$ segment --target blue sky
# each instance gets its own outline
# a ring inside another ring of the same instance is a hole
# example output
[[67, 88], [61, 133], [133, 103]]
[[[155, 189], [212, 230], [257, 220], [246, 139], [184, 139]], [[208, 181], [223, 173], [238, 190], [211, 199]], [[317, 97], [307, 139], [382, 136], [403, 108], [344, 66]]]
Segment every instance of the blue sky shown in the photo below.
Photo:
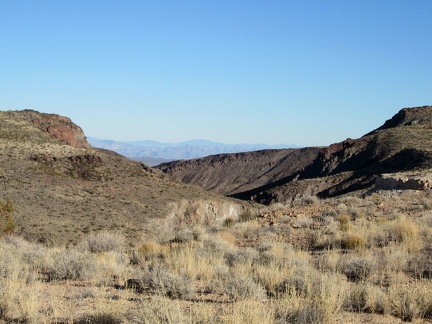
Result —
[[0, 0], [0, 110], [32, 109], [69, 116], [89, 136], [119, 140], [151, 140], [175, 142], [199, 138], [228, 143], [298, 144], [303, 146], [324, 145], [361, 136], [380, 125], [402, 108], [432, 104], [432, 0], [400, 0], [246, 1], [116, 1]]

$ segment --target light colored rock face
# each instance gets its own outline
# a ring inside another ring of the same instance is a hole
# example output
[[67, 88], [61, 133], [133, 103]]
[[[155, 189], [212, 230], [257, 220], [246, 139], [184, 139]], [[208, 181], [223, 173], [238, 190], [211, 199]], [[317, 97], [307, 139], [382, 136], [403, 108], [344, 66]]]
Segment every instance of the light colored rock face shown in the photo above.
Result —
[[417, 174], [419, 175], [411, 174], [406, 174], [401, 173], [397, 174], [383, 174], [377, 178], [375, 185], [376, 189], [385, 190], [427, 190], [431, 189], [432, 183], [432, 174]]

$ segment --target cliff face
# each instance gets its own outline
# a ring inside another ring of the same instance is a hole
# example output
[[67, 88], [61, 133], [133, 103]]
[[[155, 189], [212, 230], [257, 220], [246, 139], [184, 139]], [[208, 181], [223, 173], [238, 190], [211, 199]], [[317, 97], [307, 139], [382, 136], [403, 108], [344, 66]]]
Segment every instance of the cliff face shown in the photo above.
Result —
[[90, 144], [88, 143], [83, 131], [80, 127], [72, 122], [70, 118], [54, 114], [41, 113], [33, 110], [24, 110], [20, 111], [6, 112], [14, 119], [28, 122], [40, 130], [47, 133], [54, 138], [68, 145], [78, 148], [90, 148]]
[[252, 200], [262, 203], [285, 202], [301, 194], [313, 194], [322, 197], [330, 197], [361, 190], [367, 190], [373, 188], [377, 179], [380, 174], [432, 169], [432, 106], [404, 108], [380, 127], [358, 139], [349, 139], [320, 149], [316, 148], [281, 150], [274, 150], [263, 153], [254, 152], [220, 156], [213, 156], [197, 160], [172, 162], [158, 166], [161, 170], [178, 177], [185, 182], [199, 185], [209, 190], [215, 190], [241, 199]]

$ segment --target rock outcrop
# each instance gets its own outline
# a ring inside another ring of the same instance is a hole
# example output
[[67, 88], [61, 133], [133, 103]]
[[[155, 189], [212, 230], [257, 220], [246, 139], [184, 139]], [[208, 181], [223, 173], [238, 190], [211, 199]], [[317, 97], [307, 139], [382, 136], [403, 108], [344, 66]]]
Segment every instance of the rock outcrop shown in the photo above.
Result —
[[83, 131], [80, 127], [72, 122], [70, 118], [54, 114], [41, 113], [33, 110], [24, 110], [20, 111], [16, 111], [8, 112], [11, 116], [19, 120], [30, 122], [32, 125], [60, 141], [68, 145], [78, 148], [89, 148], [91, 147], [87, 140]]
[[427, 190], [431, 189], [432, 185], [432, 174], [406, 174], [400, 173], [398, 174], [383, 174], [378, 177], [375, 184], [376, 189], [381, 190]]

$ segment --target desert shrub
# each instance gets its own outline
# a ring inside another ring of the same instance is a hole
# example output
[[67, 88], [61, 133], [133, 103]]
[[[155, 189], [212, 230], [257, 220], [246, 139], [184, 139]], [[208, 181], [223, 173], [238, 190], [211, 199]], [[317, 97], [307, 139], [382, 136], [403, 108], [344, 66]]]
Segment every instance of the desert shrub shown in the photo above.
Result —
[[[233, 303], [232, 310], [231, 307], [221, 312], [221, 318], [215, 318], [219, 321], [215, 321], [212, 323], [244, 323], [253, 324], [274, 323], [273, 318], [274, 316], [272, 308], [265, 304], [260, 301], [250, 300], [241, 300]], [[201, 322], [196, 322], [197, 324]]]
[[405, 219], [397, 221], [388, 228], [390, 237], [393, 241], [402, 242], [408, 242], [414, 240], [418, 240], [419, 238], [419, 229], [416, 223], [413, 222], [409, 220], [403, 220]]
[[81, 244], [81, 247], [85, 250], [89, 251], [92, 253], [98, 253], [112, 251], [116, 251], [120, 252], [124, 249], [125, 241], [124, 237], [122, 235], [105, 231], [100, 232], [91, 234], [86, 237]]
[[334, 315], [338, 313], [343, 305], [345, 298], [345, 292], [346, 286], [343, 280], [339, 276], [333, 275], [318, 275], [307, 278], [309, 286], [311, 290], [307, 298], [299, 296], [292, 295], [287, 298], [280, 299], [276, 302], [275, 319], [277, 323], [334, 323]]
[[302, 276], [296, 276], [296, 275], [287, 278], [275, 287], [275, 290], [278, 295], [282, 295], [297, 296], [305, 298], [309, 295], [311, 290], [308, 282], [306, 277]]
[[7, 278], [16, 270], [17, 264], [19, 259], [19, 255], [15, 249], [3, 243], [0, 249], [0, 279]]
[[340, 225], [339, 224], [340, 230], [344, 231], [348, 231], [351, 227], [351, 220], [349, 215], [347, 214], [342, 214], [338, 216], [337, 220], [339, 221]]
[[183, 311], [179, 302], [171, 300], [165, 297], [159, 296], [154, 296], [151, 300], [146, 300], [139, 305], [138, 314], [137, 316], [133, 315], [129, 318], [128, 318], [130, 322], [135, 323], [145, 324], [164, 323], [176, 323], [180, 324], [185, 323], [189, 323], [188, 318], [184, 317]]
[[49, 280], [61, 280], [68, 279], [73, 280], [88, 279], [92, 277], [97, 273], [96, 268], [95, 259], [87, 252], [80, 251], [73, 249], [52, 250], [50, 257], [51, 257], [46, 272]]
[[326, 310], [323, 305], [309, 300], [307, 300], [302, 303], [298, 307], [291, 310], [285, 317], [286, 323], [297, 323], [301, 324], [316, 323], [329, 323], [330, 319]]
[[249, 277], [237, 276], [233, 276], [226, 284], [225, 291], [229, 296], [235, 300], [252, 299], [258, 300], [262, 300], [266, 299], [266, 292], [264, 288], [260, 285], [256, 283]]
[[409, 284], [397, 283], [392, 284], [388, 289], [388, 295], [391, 314], [405, 321], [412, 321], [417, 318], [425, 318], [429, 319], [432, 318], [432, 284], [428, 281], [420, 281], [416, 282], [413, 282]]
[[224, 258], [227, 264], [228, 265], [232, 267], [238, 264], [244, 264], [246, 263], [251, 264], [256, 260], [259, 258], [258, 253], [254, 250], [249, 248], [249, 249], [240, 250], [236, 250], [231, 252], [227, 252], [224, 256]]
[[418, 251], [410, 256], [408, 262], [408, 270], [414, 277], [419, 278], [423, 278], [432, 279], [432, 250], [428, 249], [423, 249]]
[[0, 236], [1, 236], [5, 234], [10, 234], [15, 230], [16, 226], [16, 224], [13, 218], [14, 206], [13, 202], [8, 198], [4, 201], [0, 199]]
[[371, 275], [373, 268], [373, 263], [370, 261], [366, 259], [361, 258], [357, 258], [357, 259], [352, 260], [346, 264], [343, 270], [344, 273], [349, 280], [356, 282], [366, 280]]
[[0, 280], [13, 280], [22, 281], [27, 283], [33, 282], [35, 278], [35, 274], [33, 270], [28, 266], [22, 258], [20, 251], [16, 247], [6, 244], [3, 241], [0, 246]]
[[185, 299], [190, 298], [194, 291], [193, 283], [190, 279], [172, 272], [168, 268], [163, 265], [156, 265], [156, 266], [149, 268], [148, 272], [143, 279], [146, 284], [152, 289], [161, 293], [166, 296], [172, 298]]
[[416, 301], [415, 290], [411, 288], [407, 287], [401, 287], [397, 285], [390, 288], [389, 294], [390, 308], [391, 314], [399, 318], [403, 321], [412, 322], [415, 318], [419, 317], [420, 311], [419, 306]]
[[187, 228], [182, 228], [176, 232], [173, 241], [179, 243], [184, 243], [193, 241], [195, 237], [194, 238], [194, 233], [191, 229]]
[[224, 220], [223, 225], [225, 227], [230, 228], [234, 226], [235, 225], [235, 221], [234, 218], [230, 217], [228, 217]]
[[256, 219], [256, 215], [249, 209], [245, 209], [239, 216], [239, 220], [240, 222], [244, 222], [251, 221]]
[[235, 238], [230, 233], [226, 232], [222, 232], [217, 236], [211, 236], [207, 239], [202, 242], [202, 246], [197, 249], [197, 254], [207, 255], [211, 255], [215, 258], [223, 257], [226, 253], [234, 249], [233, 240], [235, 243]]
[[[302, 206], [311, 205], [315, 204], [319, 202], [319, 198], [315, 196], [309, 194], [305, 194], [305, 195], [298, 196], [294, 198], [290, 201], [287, 201], [287, 205], [289, 205], [292, 207]], [[280, 209], [284, 208], [285, 206], [282, 205]]]
[[164, 259], [168, 250], [168, 247], [161, 245], [158, 243], [154, 241], [144, 241], [138, 248], [136, 252], [137, 256], [138, 259], [147, 261], [159, 259], [160, 260]]
[[309, 195], [304, 195], [301, 199], [301, 204], [304, 205], [310, 205], [315, 204], [319, 202], [319, 198], [315, 196]]
[[344, 235], [341, 240], [341, 247], [347, 249], [354, 249], [364, 247], [366, 243], [366, 241], [363, 235], [357, 233], [349, 232]]
[[4, 242], [14, 248], [19, 255], [23, 262], [33, 270], [42, 270], [46, 263], [46, 260], [48, 256], [48, 252], [46, 247], [40, 244], [35, 243], [31, 243], [18, 236], [10, 236], [12, 235], [4, 237]]
[[359, 283], [351, 286], [346, 302], [346, 306], [348, 310], [358, 312], [360, 313], [365, 312], [373, 313], [384, 314], [388, 313], [389, 309], [388, 300], [387, 296], [383, 290], [379, 287], [369, 284]]

